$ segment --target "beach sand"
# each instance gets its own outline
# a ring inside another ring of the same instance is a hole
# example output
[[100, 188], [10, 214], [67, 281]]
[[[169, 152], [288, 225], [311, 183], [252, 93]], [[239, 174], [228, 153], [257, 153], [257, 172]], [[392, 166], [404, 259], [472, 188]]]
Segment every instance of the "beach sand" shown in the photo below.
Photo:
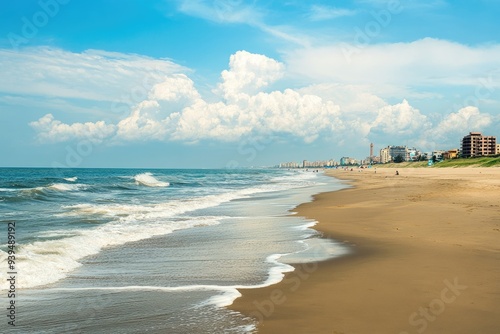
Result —
[[401, 169], [398, 177], [393, 169], [379, 168], [353, 172], [340, 170], [327, 172], [355, 186], [349, 189], [317, 195], [313, 202], [300, 205], [296, 210], [298, 214], [319, 221], [315, 228], [327, 238], [332, 238], [342, 242], [352, 250], [349, 255], [318, 263], [295, 265], [296, 271], [287, 274], [282, 282], [266, 288], [241, 290], [243, 295], [230, 308], [259, 319], [258, 333], [385, 333], [407, 334], [416, 333], [500, 333], [500, 168], [432, 169]]

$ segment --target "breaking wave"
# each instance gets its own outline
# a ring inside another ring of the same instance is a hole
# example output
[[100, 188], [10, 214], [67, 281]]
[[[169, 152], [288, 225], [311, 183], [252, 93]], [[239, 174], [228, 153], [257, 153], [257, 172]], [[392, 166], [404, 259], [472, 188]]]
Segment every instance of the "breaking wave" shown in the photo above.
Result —
[[134, 176], [134, 179], [137, 185], [140, 185], [150, 187], [167, 187], [171, 184], [169, 182], [165, 182], [157, 180], [151, 173], [147, 172], [145, 173], [138, 174]]

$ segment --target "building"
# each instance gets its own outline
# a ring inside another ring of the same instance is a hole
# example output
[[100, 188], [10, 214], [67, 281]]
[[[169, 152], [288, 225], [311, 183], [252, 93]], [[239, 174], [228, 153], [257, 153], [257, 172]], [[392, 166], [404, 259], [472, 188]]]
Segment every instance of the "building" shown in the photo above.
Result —
[[359, 162], [355, 159], [348, 157], [342, 157], [340, 160], [340, 165], [343, 166], [357, 165], [358, 163]]
[[500, 154], [500, 144], [498, 143], [497, 142], [496, 149], [496, 154]]
[[336, 166], [336, 162], [332, 159], [328, 160], [316, 161], [310, 161], [304, 160], [302, 166], [304, 168], [325, 168], [332, 167]]
[[380, 163], [384, 164], [387, 163], [391, 162], [391, 158], [389, 150], [389, 147], [388, 147], [380, 150]]
[[474, 157], [492, 155], [496, 154], [497, 148], [496, 137], [492, 136], [484, 136], [479, 132], [470, 132], [469, 135], [464, 136], [461, 143], [461, 147], [462, 157], [468, 158], [470, 157]]
[[407, 160], [405, 161], [418, 161], [420, 157], [421, 153], [420, 151], [415, 148], [408, 148], [407, 151]]
[[406, 146], [390, 146], [389, 149], [389, 153], [391, 157], [392, 161], [394, 161], [398, 156], [402, 156], [403, 160], [404, 161], [408, 161], [410, 160], [408, 147]]
[[286, 163], [281, 163], [279, 164], [279, 168], [299, 168], [300, 166], [300, 164], [296, 162], [284, 162]]
[[443, 154], [443, 159], [446, 160], [453, 159], [458, 157], [460, 153], [459, 149], [451, 149], [453, 150], [449, 150]]
[[441, 150], [436, 150], [432, 152], [431, 158], [434, 159], [434, 158], [439, 161], [445, 159], [445, 154], [446, 156], [447, 151]]

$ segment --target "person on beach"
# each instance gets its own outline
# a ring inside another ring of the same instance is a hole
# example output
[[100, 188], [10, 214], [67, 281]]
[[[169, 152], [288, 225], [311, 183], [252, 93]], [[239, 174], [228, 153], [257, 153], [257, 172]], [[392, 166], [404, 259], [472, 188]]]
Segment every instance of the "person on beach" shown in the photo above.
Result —
[[396, 171], [396, 175], [399, 175], [399, 173], [400, 172]]

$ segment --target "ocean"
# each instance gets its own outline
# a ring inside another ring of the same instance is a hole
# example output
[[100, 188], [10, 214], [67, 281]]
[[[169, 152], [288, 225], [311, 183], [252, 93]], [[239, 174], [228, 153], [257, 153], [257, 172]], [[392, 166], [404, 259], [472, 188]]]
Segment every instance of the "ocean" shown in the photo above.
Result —
[[[297, 205], [311, 200], [313, 194], [345, 188], [341, 182], [321, 173], [272, 169], [212, 170], [134, 169], [88, 169], [0, 168], [0, 239], [1, 307], [4, 311], [0, 332], [9, 332], [9, 303], [15, 302], [15, 329], [23, 333], [251, 333], [255, 331], [255, 320], [227, 308], [239, 295], [238, 288], [255, 288], [280, 282], [285, 272], [293, 270], [289, 263], [318, 261], [341, 255], [349, 251], [340, 244], [322, 237], [310, 227], [315, 223], [289, 212]], [[14, 222], [16, 243], [13, 267], [8, 268], [8, 229]], [[8, 297], [12, 285], [10, 272], [15, 272], [15, 296]]]

